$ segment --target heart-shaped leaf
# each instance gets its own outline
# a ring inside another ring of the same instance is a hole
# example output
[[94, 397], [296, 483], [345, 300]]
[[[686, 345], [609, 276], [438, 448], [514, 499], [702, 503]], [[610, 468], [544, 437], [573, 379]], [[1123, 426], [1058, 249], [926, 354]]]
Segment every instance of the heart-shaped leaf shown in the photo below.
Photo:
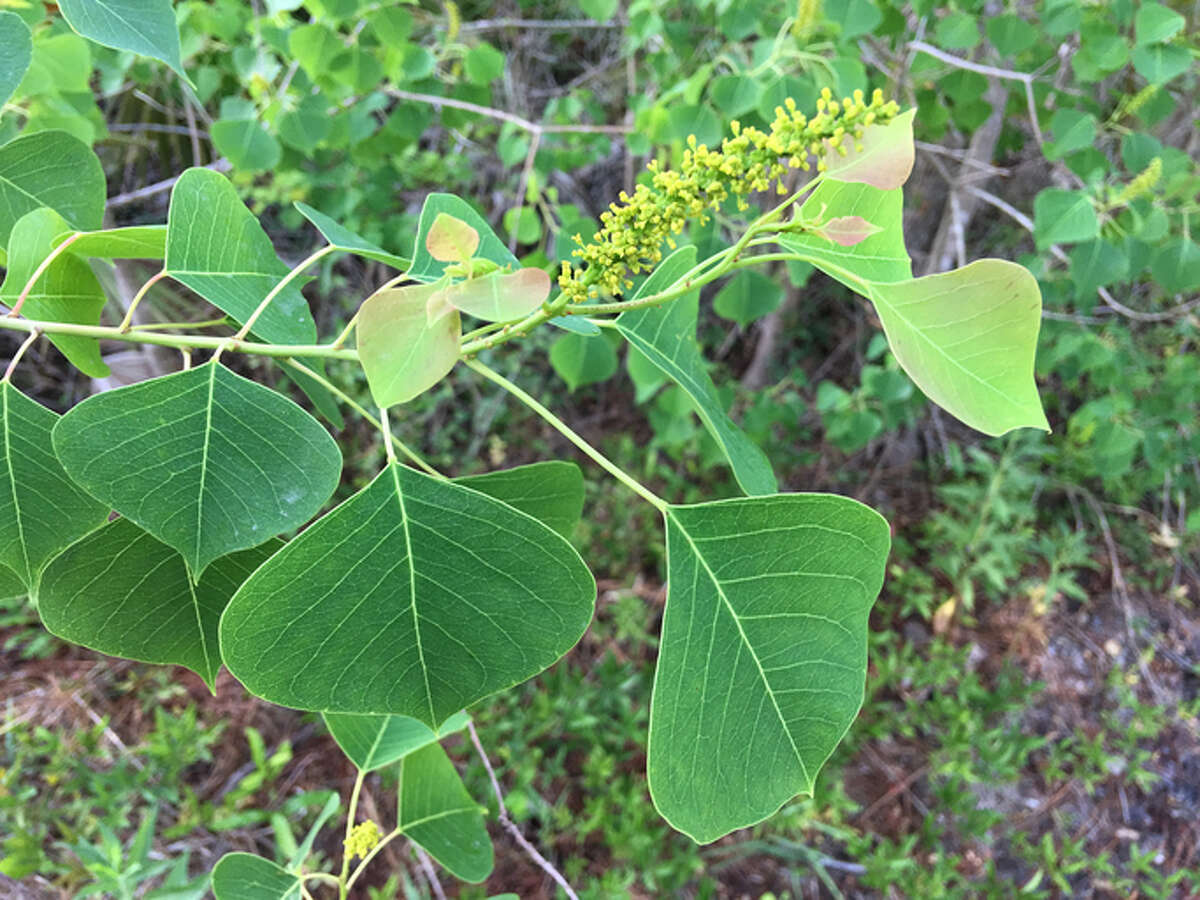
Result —
[[522, 317], [537, 309], [549, 296], [551, 284], [549, 275], [542, 269], [527, 267], [512, 273], [496, 272], [446, 287], [441, 292], [446, 302], [460, 311], [489, 322], [504, 322]]
[[60, 417], [21, 393], [8, 382], [0, 382], [0, 504], [0, 565], [13, 572], [29, 591], [34, 589], [43, 566], [61, 550], [83, 535], [102, 525], [108, 516], [109, 508], [91, 497], [75, 484], [63, 469], [53, 451], [51, 432]]
[[571, 545], [542, 523], [477, 491], [391, 464], [367, 487], [304, 531], [253, 575], [232, 600], [221, 622], [221, 644], [226, 664], [250, 691], [275, 703], [311, 710], [411, 716], [434, 728], [470, 704], [531, 677], [556, 661], [577, 641], [590, 620], [595, 598], [594, 579]]
[[422, 284], [381, 290], [369, 297], [360, 308], [356, 328], [358, 352], [375, 404], [383, 408], [412, 399], [443, 379], [459, 360], [462, 321], [455, 310], [434, 316], [428, 308], [440, 292], [438, 286]]
[[325, 722], [335, 740], [349, 759], [362, 771], [367, 772], [382, 768], [425, 746], [464, 729], [470, 720], [465, 711], [450, 717], [436, 733], [418, 720], [404, 716], [382, 716], [329, 713], [324, 715]]
[[0, 147], [0, 244], [7, 244], [12, 227], [25, 214], [41, 207], [51, 208], [70, 224], [68, 228], [87, 230], [99, 229], [102, 224], [106, 194], [104, 173], [98, 158], [89, 146], [66, 132], [50, 130], [19, 136]]
[[493, 851], [481, 808], [468, 794], [453, 764], [439, 744], [434, 742], [401, 759], [399, 776], [398, 825], [405, 835], [420, 846], [456, 877], [471, 883], [483, 882], [493, 869]]
[[151, 663], [181, 665], [197, 673], [212, 690], [221, 664], [217, 628], [220, 616], [230, 598], [251, 573], [283, 545], [279, 540], [215, 560], [195, 584], [181, 555], [122, 517], [73, 543], [47, 566], [37, 593], [38, 609], [47, 630], [64, 639], [109, 655]]
[[482, 216], [463, 200], [451, 194], [434, 193], [427, 196], [419, 220], [412, 266], [408, 273], [411, 278], [424, 282], [433, 282], [442, 278], [449, 263], [436, 259], [427, 246], [427, 239], [435, 221], [443, 214], [463, 222], [478, 234], [479, 242], [473, 257], [488, 260], [501, 268], [519, 269], [519, 262]]
[[861, 707], [866, 669], [868, 614], [882, 584], [890, 541], [888, 524], [868, 506], [834, 495], [790, 494], [669, 507], [666, 513], [668, 594], [651, 707], [648, 777], [654, 804], [671, 825], [702, 844], [767, 818], [797, 793], [811, 793], [817, 775]]
[[237, 375], [211, 361], [199, 367], [93, 396], [76, 406], [60, 420], [53, 433], [54, 448], [65, 469], [78, 484], [183, 556], [195, 578], [215, 559], [257, 545], [307, 522], [331, 495], [341, 476], [341, 455], [335, 442], [318, 422], [286, 397]]
[[179, 34], [175, 13], [170, 0], [60, 0], [59, 7], [68, 24], [80, 34], [102, 45], [120, 50], [126, 50], [162, 61], [183, 78], [188, 80], [182, 64]]

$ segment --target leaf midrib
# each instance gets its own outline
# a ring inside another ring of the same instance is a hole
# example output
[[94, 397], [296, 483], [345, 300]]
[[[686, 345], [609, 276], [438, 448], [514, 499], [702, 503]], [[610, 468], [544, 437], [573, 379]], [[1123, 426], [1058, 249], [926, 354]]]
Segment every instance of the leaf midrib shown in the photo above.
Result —
[[686, 540], [689, 547], [708, 577], [738, 630], [739, 635], [756, 667], [766, 692], [795, 757], [800, 766], [805, 782], [811, 784], [809, 772], [776, 699], [775, 695], [765, 671], [749, 639], [741, 625], [741, 621], [725, 593], [720, 582], [686, 529], [676, 515], [668, 507], [664, 516], [672, 521]]
[[410, 576], [410, 594], [414, 633], [429, 709], [431, 726], [436, 729], [437, 720], [433, 705], [431, 688], [429, 680], [429, 670], [425, 660], [421, 637], [420, 620], [416, 601], [415, 562], [408, 518], [402, 489], [399, 482], [399, 464], [394, 462], [391, 465], [391, 473], [397, 499], [399, 504], [405, 542], [407, 560]]
[[28, 586], [32, 579], [32, 572], [24, 532], [21, 510], [17, 494], [15, 472], [12, 453], [9, 420], [9, 411], [10, 407], [9, 398], [10, 385], [6, 382], [0, 385], [0, 398], [2, 398], [5, 461], [8, 469], [10, 491], [12, 496], [21, 552], [25, 562], [25, 579]]
[[193, 559], [190, 567], [189, 580], [192, 574], [198, 575], [201, 567], [199, 563], [203, 530], [203, 509], [207, 470], [208, 455], [211, 442], [212, 427], [212, 414], [217, 366], [216, 361], [208, 363], [211, 367], [208, 389], [208, 400], [205, 414], [204, 437], [200, 467], [199, 486], [197, 495], [196, 536]]

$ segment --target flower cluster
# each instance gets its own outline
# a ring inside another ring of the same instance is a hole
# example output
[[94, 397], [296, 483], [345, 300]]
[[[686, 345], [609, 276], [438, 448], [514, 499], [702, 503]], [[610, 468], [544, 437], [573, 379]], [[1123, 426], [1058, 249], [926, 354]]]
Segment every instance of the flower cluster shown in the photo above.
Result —
[[365, 858], [379, 844], [381, 837], [380, 831], [375, 821], [367, 820], [356, 825], [352, 828], [344, 844], [346, 859]]
[[1158, 183], [1162, 176], [1163, 166], [1162, 159], [1156, 156], [1150, 162], [1138, 175], [1122, 188], [1112, 201], [1111, 207], [1126, 205], [1143, 196], [1149, 194]]
[[625, 193], [601, 215], [602, 227], [589, 244], [575, 237], [580, 247], [574, 253], [586, 268], [564, 261], [558, 284], [570, 303], [605, 295], [617, 295], [632, 285], [628, 275], [652, 269], [662, 258], [664, 242], [673, 249], [672, 236], [680, 233], [689, 219], [707, 220], [706, 210], [718, 208], [732, 195], [742, 210], [748, 207], [744, 195], [776, 188], [779, 193], [787, 193], [781, 179], [791, 167], [809, 171], [814, 157], [818, 171], [825, 169], [825, 155], [832, 150], [844, 155], [851, 140], [857, 148], [864, 129], [873, 124], [887, 124], [900, 112], [896, 102], [885, 102], [879, 90], [866, 102], [861, 91], [839, 102], [826, 87], [818, 101], [816, 115], [810, 118], [799, 112], [790, 98], [779, 108], [768, 132], [731, 123], [732, 136], [724, 139], [718, 149], [710, 149], [690, 136], [679, 171], [662, 170], [653, 160], [649, 165], [650, 183], [639, 183], [632, 197]]

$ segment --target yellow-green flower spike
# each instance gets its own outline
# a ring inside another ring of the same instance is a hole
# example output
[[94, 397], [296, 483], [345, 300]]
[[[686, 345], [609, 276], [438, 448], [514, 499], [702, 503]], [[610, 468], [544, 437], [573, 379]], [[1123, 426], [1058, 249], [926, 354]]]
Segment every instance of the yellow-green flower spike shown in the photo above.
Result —
[[347, 859], [364, 858], [378, 845], [381, 839], [381, 833], [375, 821], [368, 820], [358, 824], [353, 827], [344, 843], [344, 851]]
[[876, 90], [868, 103], [860, 91], [838, 102], [826, 87], [817, 103], [817, 113], [810, 118], [799, 112], [792, 98], [776, 109], [769, 132], [731, 122], [731, 134], [712, 150], [690, 136], [678, 171], [663, 171], [654, 160], [647, 166], [651, 182], [639, 184], [631, 197], [624, 192], [600, 217], [602, 226], [590, 242], [572, 252], [579, 264], [564, 262], [557, 282], [569, 302], [583, 302], [603, 295], [620, 295], [630, 284], [629, 276], [653, 269], [663, 257], [663, 244], [674, 247], [672, 236], [681, 232], [689, 220], [707, 221], [707, 213], [733, 197], [741, 211], [749, 207], [743, 196], [770, 190], [787, 194], [782, 179], [790, 168], [811, 169], [810, 157], [815, 157], [818, 171], [825, 170], [824, 154], [830, 146], [844, 156], [848, 146], [857, 146], [866, 126], [889, 123], [899, 112], [899, 106]]

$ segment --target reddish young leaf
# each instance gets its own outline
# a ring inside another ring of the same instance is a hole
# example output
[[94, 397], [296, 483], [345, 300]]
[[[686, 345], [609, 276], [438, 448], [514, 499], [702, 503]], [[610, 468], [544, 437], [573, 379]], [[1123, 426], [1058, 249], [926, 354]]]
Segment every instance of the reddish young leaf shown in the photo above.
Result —
[[856, 149], [852, 138], [848, 136], [843, 139], [842, 149], [847, 152], [841, 156], [837, 149], [827, 146], [826, 176], [839, 181], [865, 183], [883, 190], [888, 190], [902, 186], [908, 179], [914, 163], [914, 144], [912, 126], [915, 110], [909, 110], [892, 120], [889, 124], [868, 126], [858, 142], [863, 149]]
[[814, 227], [814, 233], [844, 247], [854, 246], [869, 237], [883, 230], [860, 216], [853, 215], [833, 218], [822, 225]]
[[[444, 289], [445, 302], [463, 312], [489, 322], [501, 322], [519, 318], [533, 311], [548, 298], [551, 287], [550, 276], [543, 270], [529, 267], [521, 269], [514, 273], [495, 273], [460, 283]], [[431, 304], [430, 315], [435, 315]]]
[[358, 352], [375, 403], [381, 407], [406, 402], [440, 381], [453, 367], [459, 356], [461, 321], [456, 311], [432, 321], [428, 313], [430, 298], [439, 291], [435, 285], [412, 285], [379, 291], [365, 301], [360, 311], [356, 328]]
[[480, 239], [479, 232], [465, 222], [445, 213], [438, 213], [426, 237], [426, 248], [434, 259], [443, 262], [457, 262], [466, 263], [474, 254], [479, 247]]

